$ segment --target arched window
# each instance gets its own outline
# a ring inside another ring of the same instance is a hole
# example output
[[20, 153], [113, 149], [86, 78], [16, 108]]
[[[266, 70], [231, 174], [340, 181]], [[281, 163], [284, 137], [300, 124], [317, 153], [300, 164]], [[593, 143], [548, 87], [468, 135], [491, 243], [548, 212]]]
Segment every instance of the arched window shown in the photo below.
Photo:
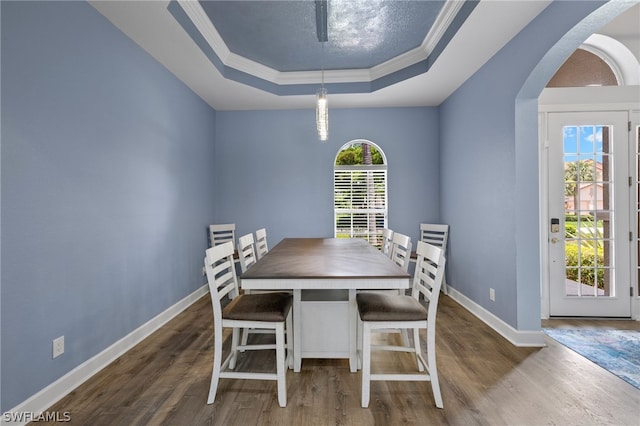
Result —
[[[598, 86], [634, 86], [640, 84], [640, 74], [638, 70], [639, 63], [637, 58], [627, 46], [617, 39], [601, 34], [594, 33], [590, 36], [562, 65], [548, 83], [546, 87], [575, 87]], [[616, 31], [617, 24], [610, 23], [614, 25], [608, 31]]]
[[337, 154], [334, 163], [334, 237], [339, 238], [364, 238], [374, 245], [379, 246], [381, 239], [381, 231], [388, 226], [387, 191], [387, 163], [383, 151], [375, 144], [366, 140], [354, 140], [343, 145]]
[[582, 49], [577, 49], [562, 65], [548, 83], [546, 87], [574, 87], [597, 86], [617, 86], [618, 82], [616, 76], [610, 66], [602, 59], [593, 53]]

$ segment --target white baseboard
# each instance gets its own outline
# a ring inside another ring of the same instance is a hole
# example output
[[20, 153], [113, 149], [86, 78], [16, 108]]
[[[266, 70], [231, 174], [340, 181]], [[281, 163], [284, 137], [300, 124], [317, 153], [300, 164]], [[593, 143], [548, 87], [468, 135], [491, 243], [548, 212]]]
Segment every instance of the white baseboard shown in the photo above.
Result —
[[[160, 328], [203, 296], [208, 293], [208, 285], [204, 285], [192, 293], [133, 331], [98, 354], [78, 366], [54, 382], [15, 407], [5, 413], [32, 413], [36, 415], [46, 410], [84, 382]], [[0, 424], [10, 424], [4, 420], [10, 415], [3, 413]], [[10, 425], [22, 425], [28, 422], [12, 421]]]
[[521, 347], [545, 347], [544, 333], [540, 330], [521, 331], [514, 328], [484, 308], [462, 294], [452, 287], [448, 287], [448, 296], [450, 297], [493, 329], [514, 345]]

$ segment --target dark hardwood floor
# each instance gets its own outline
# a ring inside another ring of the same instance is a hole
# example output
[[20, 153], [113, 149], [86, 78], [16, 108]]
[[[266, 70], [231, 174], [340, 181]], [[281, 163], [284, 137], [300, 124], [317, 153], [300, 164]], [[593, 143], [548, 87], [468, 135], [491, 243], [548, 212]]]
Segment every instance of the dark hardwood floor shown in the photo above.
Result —
[[[437, 324], [437, 355], [444, 409], [436, 409], [429, 383], [409, 382], [373, 382], [370, 408], [360, 408], [360, 373], [349, 373], [348, 360], [303, 360], [302, 373], [287, 373], [288, 403], [286, 408], [278, 407], [275, 382], [221, 380], [216, 403], [206, 405], [211, 372], [213, 332], [210, 300], [208, 294], [147, 339], [94, 376], [47, 411], [70, 412], [71, 424], [86, 425], [392, 425], [404, 424], [463, 425], [640, 425], [640, 391], [617, 377], [549, 338], [545, 348], [516, 348], [447, 296], [441, 296]], [[373, 364], [383, 368], [414, 365], [408, 354], [375, 354]], [[271, 352], [261, 354], [254, 352], [242, 358], [237, 368], [247, 365], [269, 368], [273, 365]], [[638, 328], [638, 322], [627, 322], [625, 326]], [[562, 321], [544, 326], [564, 326]]]

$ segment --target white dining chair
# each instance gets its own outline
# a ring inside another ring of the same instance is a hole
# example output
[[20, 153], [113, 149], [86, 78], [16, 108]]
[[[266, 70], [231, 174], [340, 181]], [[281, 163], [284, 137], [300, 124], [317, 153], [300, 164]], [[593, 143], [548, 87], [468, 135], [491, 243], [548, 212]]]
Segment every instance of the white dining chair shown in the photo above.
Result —
[[[241, 236], [238, 240], [237, 249], [241, 270], [243, 274], [257, 262], [256, 247], [254, 237], [252, 233]], [[246, 346], [248, 345], [249, 337], [250, 334], [273, 334], [273, 330], [269, 329], [246, 328], [242, 330], [241, 345]], [[249, 294], [249, 290], [244, 290], [244, 294]], [[240, 276], [240, 288], [241, 286], [242, 278]], [[265, 291], [257, 291], [264, 293]], [[255, 291], [251, 293], [256, 293]]]
[[210, 247], [214, 246], [219, 245], [228, 241], [232, 241], [235, 248], [235, 232], [236, 226], [232, 222], [227, 224], [213, 224], [209, 225], [209, 231]]
[[255, 231], [256, 253], [258, 260], [262, 258], [269, 250], [267, 242], [266, 228], [262, 228]]
[[[205, 267], [213, 309], [214, 345], [214, 356], [211, 383], [208, 398], [208, 404], [212, 404], [215, 400], [220, 378], [267, 380], [277, 381], [278, 404], [284, 408], [287, 402], [286, 385], [286, 372], [292, 352], [285, 349], [285, 331], [287, 341], [292, 341], [292, 320], [291, 316], [292, 296], [286, 293], [270, 293], [237, 295], [223, 310], [221, 301], [224, 297], [238, 291], [238, 284], [233, 255], [233, 244], [229, 241], [206, 250]], [[274, 350], [276, 354], [276, 372], [242, 372], [234, 371], [240, 350]], [[275, 331], [276, 344], [243, 346], [238, 344], [240, 328], [270, 328]], [[222, 362], [222, 328], [232, 328], [231, 350], [228, 357]]]
[[[446, 258], [448, 241], [449, 225], [443, 224], [422, 223], [419, 225], [420, 231], [420, 240], [435, 246], [442, 248]], [[444, 294], [448, 294], [448, 287], [446, 279], [446, 270], [443, 276], [442, 290]], [[414, 251], [411, 256], [411, 260], [415, 263], [416, 255]]]
[[[389, 256], [393, 262], [406, 272], [408, 271], [409, 261], [412, 245], [410, 237], [400, 233], [392, 231], [391, 237], [390, 254]], [[377, 331], [383, 333], [401, 333], [404, 342], [408, 345], [409, 341], [408, 332], [402, 329], [396, 329], [394, 330], [388, 329]], [[376, 290], [377, 293], [394, 295], [395, 294], [404, 295], [406, 290], [400, 289], [398, 290]]]
[[391, 260], [393, 261], [405, 271], [408, 271], [408, 266], [409, 266], [412, 244], [410, 237], [406, 235], [394, 232], [392, 240], [392, 245]]
[[[436, 407], [443, 408], [436, 363], [435, 340], [435, 321], [445, 262], [444, 253], [442, 249], [420, 241], [417, 244], [417, 259], [411, 295], [395, 295], [370, 292], [361, 292], [356, 295], [356, 301], [358, 313], [358, 335], [361, 339], [362, 355], [362, 407], [368, 407], [370, 398], [370, 381], [431, 381], [432, 390]], [[400, 351], [414, 353], [418, 372], [380, 373], [372, 373], [371, 364], [371, 354], [372, 350]], [[413, 331], [413, 345], [401, 344], [374, 345], [371, 341], [372, 333], [386, 329], [404, 329]], [[420, 340], [420, 329], [426, 329], [426, 360], [422, 354]], [[420, 301], [421, 295], [427, 304], [426, 308]]]
[[[235, 224], [231, 223], [225, 224], [211, 224], [208, 229], [209, 233], [209, 247], [213, 247], [219, 245], [228, 241], [232, 242], [234, 246], [234, 258], [235, 262], [239, 262], [237, 252], [235, 249]], [[203, 266], [202, 274], [206, 275], [205, 269]], [[232, 297], [236, 297], [233, 294]]]
[[255, 243], [253, 234], [249, 233], [238, 238], [237, 251], [239, 259], [241, 270], [243, 274], [245, 272], [258, 261], [257, 260], [255, 249]]
[[381, 249], [382, 253], [383, 253], [389, 257], [391, 257], [392, 251], [393, 237], [394, 231], [388, 228], [383, 228], [381, 235], [382, 238], [381, 243]]

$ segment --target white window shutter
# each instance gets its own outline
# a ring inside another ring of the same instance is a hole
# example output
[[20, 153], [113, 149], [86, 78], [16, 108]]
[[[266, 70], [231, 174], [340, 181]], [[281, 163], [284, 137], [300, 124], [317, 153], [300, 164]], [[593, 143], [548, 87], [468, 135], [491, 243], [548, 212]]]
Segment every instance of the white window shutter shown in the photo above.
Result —
[[334, 235], [338, 238], [363, 238], [374, 244], [379, 245], [381, 230], [387, 227], [387, 173], [386, 166], [336, 166], [334, 170]]

